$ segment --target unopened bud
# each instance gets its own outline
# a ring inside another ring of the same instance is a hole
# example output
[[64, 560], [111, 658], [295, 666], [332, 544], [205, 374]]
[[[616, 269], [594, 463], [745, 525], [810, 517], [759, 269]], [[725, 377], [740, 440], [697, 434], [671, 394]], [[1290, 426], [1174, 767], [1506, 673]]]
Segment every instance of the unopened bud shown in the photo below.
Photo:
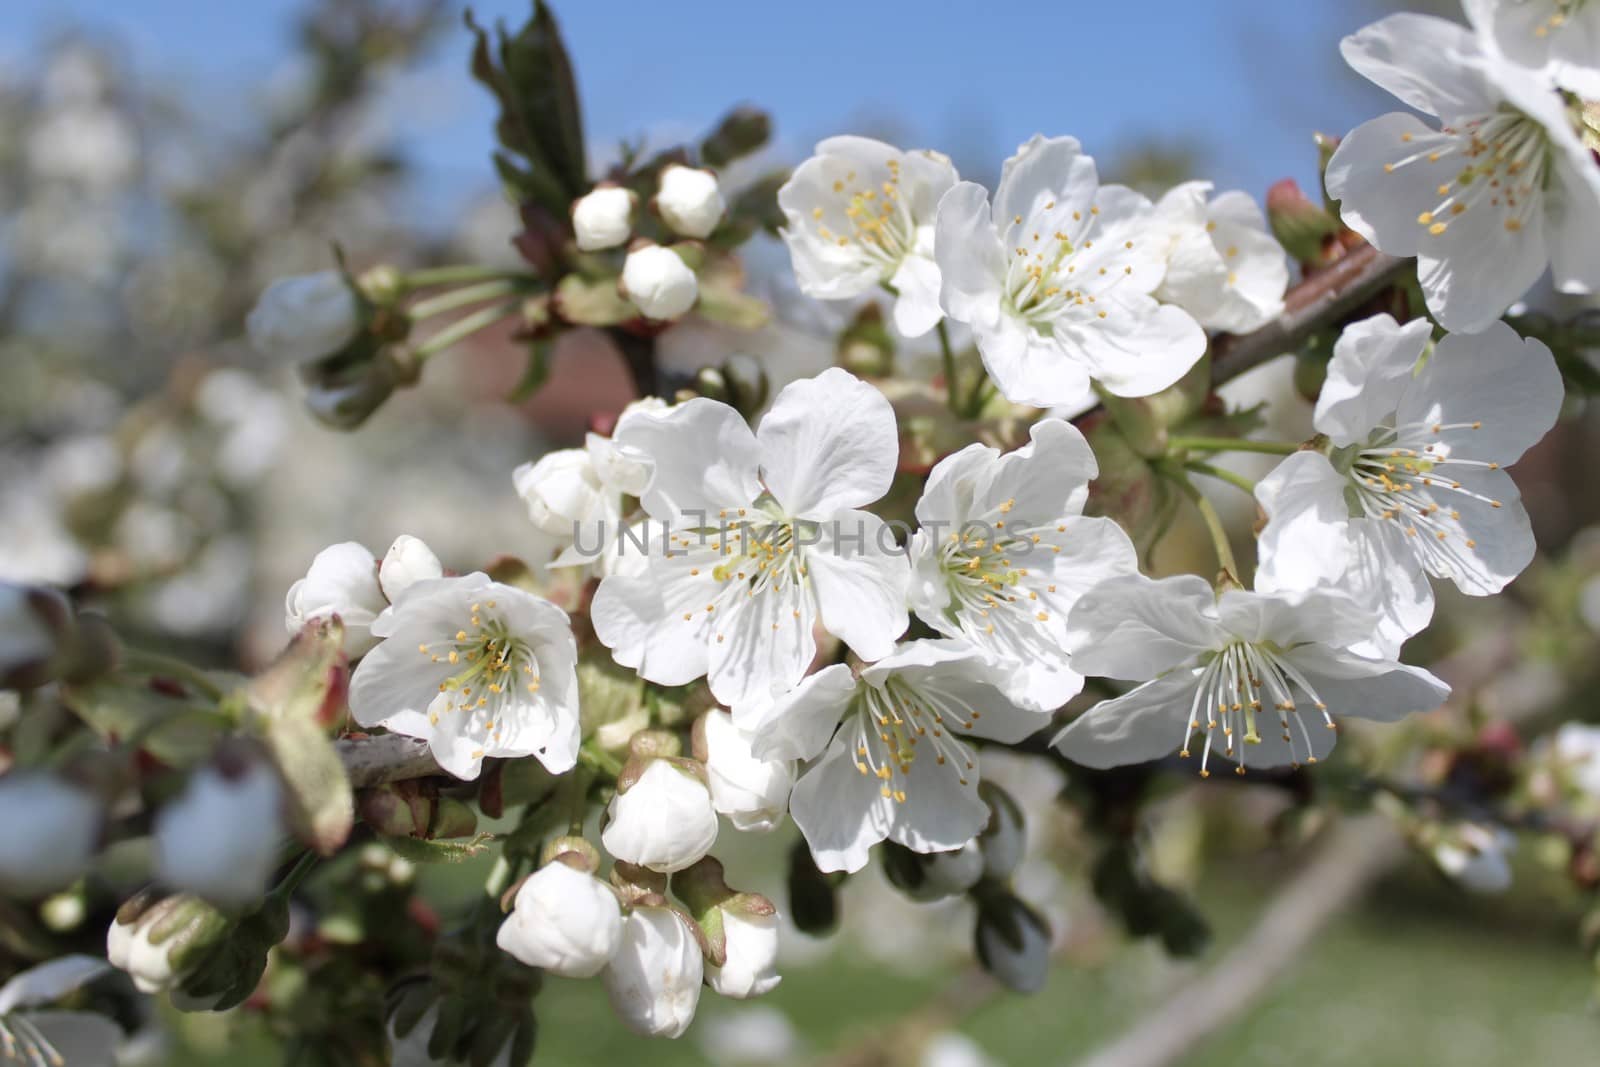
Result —
[[584, 978], [598, 974], [614, 956], [622, 939], [622, 912], [616, 893], [593, 876], [558, 860], [545, 865], [528, 878], [517, 891], [512, 912], [501, 925], [496, 940], [499, 947], [527, 965], [567, 977]]
[[620, 281], [621, 291], [647, 319], [674, 320], [689, 311], [698, 298], [698, 283], [694, 272], [674, 250], [647, 243], [628, 254]]
[[443, 577], [443, 567], [434, 552], [420, 539], [409, 535], [399, 535], [391, 545], [379, 566], [377, 576], [382, 593], [390, 603], [397, 601], [402, 593], [416, 582]]
[[933, 901], [964, 893], [975, 885], [984, 874], [984, 858], [976, 839], [957, 849], [943, 852], [920, 853], [894, 842], [885, 842], [882, 854], [885, 874], [893, 885], [914, 900]]
[[195, 897], [184, 894], [160, 897], [147, 890], [123, 904], [107, 934], [107, 957], [113, 965], [128, 973], [140, 992], [155, 993], [168, 990], [203, 961], [213, 946], [219, 943], [230, 928], [228, 920], [213, 907]]
[[728, 817], [736, 828], [743, 831], [771, 831], [780, 825], [787, 811], [789, 796], [796, 779], [796, 768], [793, 760], [770, 761], [759, 759], [752, 754], [753, 737], [735, 725], [729, 712], [718, 709], [707, 712], [696, 724], [694, 734], [696, 756], [704, 761], [707, 770], [713, 805], [717, 812]]
[[704, 239], [714, 231], [727, 209], [715, 176], [708, 171], [674, 164], [662, 171], [655, 204], [663, 219], [674, 232], [693, 239]]
[[604, 983], [615, 1012], [630, 1029], [644, 1036], [676, 1038], [684, 1034], [694, 1017], [704, 976], [703, 952], [686, 919], [676, 911], [666, 907], [637, 907], [625, 918], [620, 945], [604, 972]]
[[158, 813], [155, 822], [156, 866], [163, 884], [186, 891], [225, 908], [239, 908], [261, 897], [274, 868], [284, 833], [281, 815], [283, 789], [277, 774], [262, 758], [225, 759], [195, 771], [182, 795]]
[[631, 235], [632, 229], [631, 219], [635, 194], [629, 190], [618, 186], [601, 186], [577, 200], [572, 206], [572, 220], [578, 248], [584, 251], [596, 251], [616, 247], [626, 242]]
[[1014, 992], [1033, 993], [1042, 988], [1048, 975], [1052, 934], [1047, 921], [1023, 901], [1008, 892], [988, 894], [980, 901], [975, 936], [975, 949], [980, 964], [1003, 985]]
[[990, 808], [989, 820], [976, 841], [983, 855], [983, 872], [986, 877], [998, 879], [1010, 878], [1023, 859], [1025, 843], [1024, 817], [1021, 808], [1007, 791], [986, 778], [979, 784], [979, 795]]
[[268, 286], [246, 319], [247, 332], [256, 351], [267, 358], [289, 362], [301, 362], [318, 359], [339, 351], [355, 337], [361, 326], [361, 304], [345, 276], [338, 270], [325, 271], [278, 279]]
[[603, 845], [614, 857], [661, 872], [679, 871], [705, 856], [717, 838], [718, 824], [710, 793], [704, 781], [684, 766], [688, 761], [658, 758], [649, 760], [632, 784], [614, 797], [608, 809], [609, 822], [602, 834]]
[[1287, 253], [1300, 264], [1320, 262], [1325, 242], [1339, 231], [1340, 221], [1323, 206], [1309, 201], [1293, 178], [1285, 178], [1275, 183], [1269, 188], [1266, 200], [1267, 213], [1272, 232]]

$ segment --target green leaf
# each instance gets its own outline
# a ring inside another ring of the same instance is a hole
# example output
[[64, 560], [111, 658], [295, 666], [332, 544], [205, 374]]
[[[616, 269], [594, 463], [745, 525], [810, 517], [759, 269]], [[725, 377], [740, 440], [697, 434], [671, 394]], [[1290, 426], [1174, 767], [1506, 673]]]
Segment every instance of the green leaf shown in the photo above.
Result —
[[551, 341], [546, 339], [535, 339], [528, 344], [528, 360], [523, 375], [508, 396], [508, 400], [513, 403], [525, 401], [537, 393], [547, 382], [549, 375], [549, 358], [553, 345]]
[[494, 833], [480, 832], [465, 840], [427, 840], [408, 837], [380, 837], [381, 841], [402, 858], [413, 863], [459, 863], [464, 862], [484, 852], [495, 838]]
[[610, 326], [637, 316], [637, 310], [617, 292], [615, 279], [588, 279], [576, 274], [569, 274], [560, 281], [554, 294], [556, 311], [562, 319], [572, 324], [595, 326]]

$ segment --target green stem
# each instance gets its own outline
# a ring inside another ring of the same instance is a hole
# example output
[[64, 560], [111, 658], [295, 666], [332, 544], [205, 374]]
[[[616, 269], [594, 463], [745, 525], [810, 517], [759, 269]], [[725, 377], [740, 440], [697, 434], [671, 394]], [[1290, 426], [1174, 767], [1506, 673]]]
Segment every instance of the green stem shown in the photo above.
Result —
[[942, 364], [947, 394], [948, 406], [953, 413], [959, 416], [963, 414], [959, 394], [955, 357], [945, 321], [941, 318], [936, 327], [937, 336], [940, 343]]
[[1221, 451], [1234, 451], [1284, 455], [1291, 455], [1302, 447], [1299, 443], [1260, 441], [1241, 438], [1174, 435], [1167, 438], [1168, 450]]
[[1240, 572], [1233, 554], [1229, 538], [1220, 516], [1208, 498], [1206, 498], [1185, 474], [1180, 471], [1172, 473], [1172, 478], [1195, 505], [1206, 526], [1214, 547], [1221, 569], [1237, 582]]
[[413, 351], [417, 360], [424, 360], [473, 334], [495, 324], [518, 309], [520, 301], [511, 300], [480, 309], [453, 322], [431, 335]]
[[970, 394], [967, 406], [968, 418], [977, 418], [996, 392], [996, 388], [988, 376], [986, 370], [980, 365], [977, 376]]
[[440, 313], [509, 294], [518, 290], [520, 286], [518, 282], [511, 280], [496, 280], [452, 290], [418, 302], [409, 309], [409, 314], [413, 321], [419, 321]]
[[269, 899], [287, 902], [299, 886], [320, 861], [320, 856], [312, 850], [305, 850], [294, 866], [268, 895]]
[[182, 660], [159, 653], [128, 648], [123, 651], [123, 669], [136, 674], [164, 677], [182, 682], [210, 700], [219, 700], [225, 695], [224, 690], [201, 670]]
[[568, 817], [568, 833], [572, 835], [581, 835], [587, 818], [587, 801], [589, 786], [594, 778], [594, 772], [584, 764], [572, 770], [565, 784], [565, 794], [562, 798], [566, 806]]
[[403, 285], [407, 291], [433, 286], [500, 279], [529, 279], [529, 275], [521, 271], [475, 265], [450, 265], [414, 271], [403, 276]]
[[1224, 481], [1253, 496], [1256, 488], [1256, 482], [1231, 470], [1200, 461], [1190, 461], [1185, 464], [1187, 470]]
[[584, 747], [579, 750], [579, 762], [583, 765], [611, 776], [613, 779], [621, 771], [623, 764], [613, 756], [595, 749]]

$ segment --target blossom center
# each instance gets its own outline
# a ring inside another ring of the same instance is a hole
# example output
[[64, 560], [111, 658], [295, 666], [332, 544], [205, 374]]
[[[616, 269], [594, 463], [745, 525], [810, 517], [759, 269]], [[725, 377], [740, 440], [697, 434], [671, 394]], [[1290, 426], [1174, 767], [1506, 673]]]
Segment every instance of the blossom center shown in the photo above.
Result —
[[[1042, 218], [1025, 219], [1020, 215], [1014, 216], [1003, 237], [1010, 252], [1005, 287], [1007, 303], [1015, 314], [1046, 336], [1052, 334], [1052, 321], [1076, 309], [1081, 316], [1093, 312], [1100, 320], [1108, 317], [1108, 309], [1095, 306], [1101, 296], [1133, 271], [1132, 265], [1115, 262], [1115, 253], [1107, 254], [1104, 247], [1097, 251], [1094, 233], [1100, 221], [1098, 207], [1090, 207], [1087, 220], [1081, 211], [1072, 211], [1071, 222], [1062, 221], [1066, 229], [1052, 227]], [[1122, 242], [1122, 251], [1131, 250], [1135, 245], [1131, 240]], [[1047, 214], [1056, 208], [1053, 201], [1044, 205]]]
[[484, 712], [488, 719], [488, 733], [499, 739], [499, 717], [520, 687], [531, 696], [540, 690], [539, 666], [528, 643], [512, 634], [503, 619], [484, 614], [497, 606], [493, 600], [469, 604], [466, 622], [445, 641], [419, 644], [417, 652], [437, 664], [447, 664], [456, 669], [438, 685], [438, 696], [429, 707], [430, 723], [437, 726], [443, 714]]
[[[737, 609], [739, 601], [774, 596], [790, 599], [789, 616], [797, 625], [806, 617], [801, 605], [810, 585], [805, 549], [818, 541], [817, 525], [784, 516], [768, 493], [761, 498], [748, 507], [720, 509], [716, 525], [670, 536], [669, 551], [690, 558], [689, 577], [706, 583], [706, 603], [702, 611], [685, 611], [683, 621], [692, 622], [699, 613], [710, 619]], [[771, 630], [780, 630], [781, 622], [774, 613]], [[723, 643], [728, 634], [718, 631], [716, 641]]]
[[1444, 235], [1455, 220], [1473, 210], [1500, 216], [1501, 225], [1509, 234], [1521, 232], [1540, 201], [1549, 176], [1550, 137], [1540, 123], [1515, 109], [1508, 108], [1469, 120], [1461, 128], [1445, 127], [1439, 135], [1417, 138], [1409, 133], [1401, 134], [1402, 143], [1417, 145], [1412, 153], [1383, 167], [1388, 174], [1420, 166], [1440, 169], [1435, 205], [1419, 213], [1415, 222], [1434, 236]]
[[1222, 748], [1222, 756], [1236, 761], [1236, 774], [1246, 774], [1246, 746], [1259, 745], [1263, 740], [1259, 729], [1271, 727], [1273, 717], [1290, 752], [1291, 766], [1316, 763], [1315, 749], [1294, 695], [1296, 690], [1309, 699], [1329, 731], [1337, 727], [1313, 685], [1282, 654], [1282, 650], [1270, 642], [1234, 641], [1212, 655], [1199, 672], [1189, 715], [1186, 720], [1179, 757], [1190, 758], [1190, 740], [1197, 731], [1205, 734], [1199, 776], [1209, 777], [1208, 762], [1214, 748]]
[[848, 228], [844, 233], [836, 232], [822, 221], [826, 213], [821, 206], [812, 209], [818, 235], [824, 241], [845, 248], [851, 247], [882, 266], [886, 278], [915, 245], [916, 227], [900, 190], [901, 166], [899, 160], [891, 159], [886, 162], [890, 177], [875, 187], [860, 181], [858, 173], [852, 170], [832, 183], [832, 192], [843, 203], [842, 212]]
[[904, 804], [910, 775], [917, 758], [930, 758], [940, 767], [949, 767], [961, 786], [969, 786], [976, 763], [971, 748], [951, 734], [951, 724], [969, 731], [982, 713], [965, 707], [929, 679], [914, 685], [895, 675], [882, 686], [863, 685], [855, 701], [853, 720], [848, 727], [858, 773], [880, 779], [880, 796]]
[[1481, 420], [1456, 423], [1423, 423], [1376, 429], [1366, 444], [1347, 455], [1350, 488], [1347, 492], [1353, 516], [1397, 523], [1418, 554], [1448, 574], [1462, 565], [1461, 551], [1475, 549], [1478, 544], [1464, 522], [1457, 504], [1470, 500], [1498, 510], [1503, 504], [1470, 488], [1457, 474], [1470, 470], [1499, 470], [1501, 464], [1460, 455], [1455, 446], [1439, 439], [1447, 431], [1453, 436], [1480, 431], [1483, 425]]
[[1055, 542], [1065, 531], [1065, 524], [1038, 526], [1010, 518], [1015, 500], [1007, 500], [985, 521], [968, 521], [959, 532], [951, 533], [941, 548], [941, 564], [950, 598], [947, 614], [971, 640], [987, 644], [998, 638], [1013, 646], [1034, 647], [1049, 655], [1056, 645], [1040, 624], [1050, 621], [1047, 595], [1056, 593], [1056, 586], [1047, 582], [1051, 570], [1046, 565], [1042, 574], [1018, 563], [1036, 552], [1060, 553], [1063, 547]]

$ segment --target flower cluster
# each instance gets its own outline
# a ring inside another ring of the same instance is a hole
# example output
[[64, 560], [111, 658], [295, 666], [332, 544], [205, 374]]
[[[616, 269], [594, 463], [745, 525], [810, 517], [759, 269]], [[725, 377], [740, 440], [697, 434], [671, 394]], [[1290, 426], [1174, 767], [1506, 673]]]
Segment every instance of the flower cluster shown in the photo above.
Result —
[[[1141, 763], [1237, 775], [1323, 763], [1354, 719], [1388, 724], [1444, 706], [1451, 686], [1411, 657], [1440, 596], [1500, 594], [1536, 557], [1533, 523], [1509, 470], [1557, 424], [1575, 351], [1503, 317], [1549, 267], [1555, 289], [1587, 295], [1600, 283], [1600, 26], [1593, 6], [1557, 0], [1470, 0], [1471, 25], [1397, 14], [1345, 39], [1350, 65], [1432, 120], [1390, 113], [1351, 132], [1326, 161], [1327, 211], [1298, 198], [1267, 213], [1246, 194], [1188, 180], [1156, 198], [1109, 182], [1076, 138], [1034, 136], [1004, 162], [994, 190], [961, 179], [947, 156], [855, 136], [829, 137], [797, 169], [738, 191], [721, 168], [765, 139], [765, 121], [737, 111], [705, 142], [589, 175], [568, 61], [545, 5], [497, 67], [482, 33], [475, 69], [502, 101], [500, 170], [522, 211], [515, 243], [531, 270], [325, 271], [272, 284], [246, 322], [257, 349], [295, 365], [336, 425], [354, 426], [431, 354], [508, 318], [531, 358], [519, 399], [551, 373], [545, 350], [570, 326], [602, 329], [633, 373], [639, 399], [592, 420], [581, 446], [544, 452], [510, 473], [535, 548], [455, 573], [418, 537], [398, 536], [381, 557], [355, 541], [322, 549], [284, 598], [288, 649], [251, 679], [120, 647], [104, 620], [46, 589], [0, 586], [0, 711], [38, 723], [59, 703], [100, 735], [94, 759], [37, 731], [0, 748], [0, 891], [33, 902], [74, 890], [124, 836], [146, 836], [150, 888], [124, 903], [106, 935], [109, 962], [186, 1009], [225, 1010], [253, 997], [275, 946], [295, 945], [289, 901], [306, 874], [361, 831], [378, 856], [318, 874], [437, 937], [428, 976], [395, 983], [382, 1022], [396, 1056], [525, 1062], [540, 972], [602, 982], [619, 1017], [641, 1035], [680, 1037], [705, 988], [741, 1000], [778, 986], [778, 905], [728, 885], [717, 851], [727, 834], [796, 832], [788, 918], [813, 930], [833, 922], [833, 887], [878, 856], [891, 885], [913, 900], [969, 899], [979, 962], [1010, 989], [1039, 989], [1050, 964], [1051, 924], [1015, 892], [1033, 818], [996, 782], [1006, 747], [1073, 765], [1068, 780], [1115, 829], [1092, 881], [1145, 934], [1170, 898], [1136, 862], [1122, 776], [1079, 773]], [[762, 225], [781, 237], [802, 294], [851, 305], [839, 363], [812, 375], [768, 365], [747, 390], [709, 363], [689, 379], [668, 374], [655, 344], [689, 314], [737, 319], [760, 301], [729, 280], [732, 250]], [[1295, 346], [1313, 434], [1304, 441], [1254, 437], [1262, 420], [1216, 394], [1228, 352]], [[1485, 892], [1508, 884], [1513, 838], [1477, 807], [1406, 833], [1452, 879]], [[404, 892], [411, 861], [462, 860], [499, 850], [465, 933], [447, 933]], [[1600, 795], [1600, 743], [1570, 727], [1541, 755], [1544, 791]], [[944, 363], [933, 382], [848, 358], [851, 343], [893, 346], [932, 334]], [[0, 987], [0, 1020], [65, 993], [103, 968], [78, 962]], [[1204, 527], [1218, 567], [1194, 575], [1155, 551], [1186, 500]], [[1260, 516], [1246, 557], [1196, 476], [1233, 486]], [[1354, 298], [1317, 290], [1319, 273], [1356, 254], [1387, 271]], [[1214, 460], [1228, 452], [1270, 453], [1278, 464], [1257, 482]], [[400, 355], [415, 322], [477, 305], [427, 340]], [[332, 954], [346, 916], [298, 950]], [[1375, 250], [1417, 259], [1411, 288]], [[1192, 930], [1159, 928], [1168, 946], [1194, 944]], [[538, 110], [518, 95], [532, 79], [544, 88]], [[409, 305], [418, 289], [463, 285]]]

